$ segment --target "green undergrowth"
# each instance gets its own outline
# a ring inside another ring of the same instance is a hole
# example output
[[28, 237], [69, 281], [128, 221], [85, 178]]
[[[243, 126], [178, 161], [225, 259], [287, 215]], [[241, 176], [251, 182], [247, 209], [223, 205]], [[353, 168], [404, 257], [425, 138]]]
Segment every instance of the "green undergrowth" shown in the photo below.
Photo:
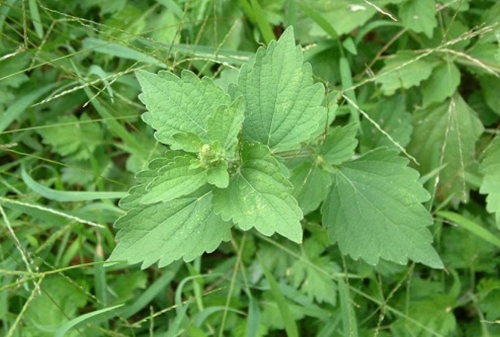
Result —
[[0, 0], [0, 336], [500, 336], [500, 128], [500, 2], [489, 0], [332, 0], [310, 1], [282, 0], [195, 0], [106, 1]]

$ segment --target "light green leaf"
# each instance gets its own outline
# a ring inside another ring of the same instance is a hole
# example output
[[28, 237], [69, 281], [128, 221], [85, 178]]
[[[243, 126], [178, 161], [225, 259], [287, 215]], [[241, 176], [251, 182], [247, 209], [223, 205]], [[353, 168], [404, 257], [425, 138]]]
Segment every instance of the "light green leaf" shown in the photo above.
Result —
[[146, 185], [144, 194], [141, 199], [141, 203], [146, 204], [150, 204], [160, 202], [167, 202], [188, 194], [192, 193], [202, 186], [207, 183], [206, 171], [202, 168], [192, 168], [192, 162], [197, 159], [190, 155], [186, 155], [174, 158], [171, 162], [158, 170], [155, 177], [149, 177], [153, 180]]
[[85, 201], [103, 199], [115, 199], [124, 197], [126, 194], [126, 192], [118, 192], [82, 191], [62, 191], [49, 188], [37, 182], [25, 171], [24, 166], [21, 169], [21, 176], [24, 183], [32, 190], [36, 193], [48, 199], [57, 201], [66, 202]]
[[125, 304], [121, 304], [115, 306], [102, 309], [87, 313], [79, 316], [61, 325], [57, 330], [54, 335], [54, 337], [62, 337], [66, 335], [69, 331], [79, 324], [94, 317], [102, 314], [116, 309], [123, 306]]
[[488, 212], [496, 214], [496, 220], [497, 226], [500, 230], [500, 137], [496, 137], [492, 142], [485, 152], [484, 159], [481, 163], [480, 168], [480, 172], [484, 175], [480, 190], [480, 193], [484, 194], [488, 194], [487, 199], [486, 198]]
[[183, 150], [187, 152], [193, 153], [197, 153], [201, 151], [202, 147], [204, 144], [201, 138], [197, 135], [193, 133], [188, 132], [186, 133], [177, 133], [172, 136], [174, 142], [171, 147], [171, 149], [176, 150]]
[[430, 38], [433, 36], [433, 30], [437, 25], [437, 21], [435, 17], [436, 9], [434, 0], [408, 0], [401, 5], [399, 15], [405, 27], [418, 33], [422, 32]]
[[391, 326], [391, 331], [394, 336], [417, 336], [421, 337], [444, 336], [450, 336], [456, 327], [456, 320], [453, 311], [449, 309], [456, 305], [456, 300], [448, 295], [435, 295], [431, 298], [418, 301], [411, 304], [408, 315], [413, 320], [409, 320], [404, 317], [399, 318]]
[[84, 160], [89, 159], [96, 147], [100, 145], [102, 139], [100, 126], [89, 118], [86, 114], [82, 114], [79, 120], [75, 115], [66, 116], [62, 116], [58, 118], [56, 123], [50, 123], [49, 125], [55, 124], [54, 127], [41, 128], [37, 131], [42, 137], [44, 143], [52, 146], [54, 151], [62, 156], [71, 156], [72, 159], [79, 160]]
[[432, 235], [426, 227], [432, 224], [432, 217], [421, 203], [429, 199], [429, 195], [417, 181], [418, 177], [417, 172], [407, 167], [407, 159], [397, 156], [397, 152], [385, 149], [379, 149], [370, 152], [355, 160], [341, 166], [335, 173], [331, 190], [322, 208], [323, 223], [328, 229], [330, 239], [333, 243], [337, 242], [342, 253], [348, 254], [355, 259], [361, 258], [370, 264], [376, 264], [381, 258], [405, 265], [409, 259], [437, 268], [443, 268], [441, 260], [431, 245]]
[[332, 278], [327, 275], [339, 270], [338, 266], [328, 256], [319, 257], [309, 260], [306, 255], [303, 259], [297, 259], [292, 267], [290, 271], [290, 275], [293, 286], [302, 290], [310, 297], [315, 299], [319, 303], [325, 302], [335, 306], [336, 302], [336, 296], [337, 288], [335, 283]]
[[321, 156], [331, 165], [339, 165], [353, 157], [355, 148], [359, 142], [355, 138], [360, 125], [356, 123], [352, 123], [344, 127], [336, 127], [329, 131], [329, 134], [321, 146], [320, 151]]
[[183, 132], [190, 132], [196, 134], [203, 140], [207, 140], [207, 117], [212, 114], [222, 105], [230, 105], [230, 97], [208, 78], [199, 79], [195, 74], [189, 71], [183, 71], [180, 78], [170, 72], [160, 71], [158, 75], [142, 71], [137, 71], [136, 75], [141, 85], [143, 92], [139, 97], [148, 110], [143, 116], [144, 121], [156, 130], [155, 135], [158, 141], [170, 145], [174, 143], [172, 136], [176, 133]]
[[228, 153], [232, 154], [235, 150], [238, 143], [238, 136], [241, 130], [244, 117], [244, 112], [245, 106], [243, 98], [239, 97], [228, 107], [222, 106], [215, 110], [213, 114], [208, 117], [208, 138], [212, 141], [219, 141], [221, 145]]
[[459, 69], [455, 66], [453, 62], [446, 62], [437, 66], [432, 72], [431, 76], [425, 81], [422, 84], [423, 106], [426, 107], [432, 103], [441, 102], [454, 94], [460, 82], [461, 73]]
[[222, 220], [214, 211], [212, 205], [212, 193], [211, 188], [205, 187], [190, 195], [166, 202], [162, 202], [145, 206], [135, 207], [115, 222], [115, 228], [119, 229], [116, 239], [118, 243], [108, 260], [125, 260], [130, 264], [141, 262], [143, 269], [158, 261], [161, 267], [181, 258], [185, 261], [190, 261], [206, 252], [212, 252], [220, 245], [221, 241], [226, 241], [230, 239], [230, 223]]
[[[400, 145], [404, 147], [409, 143], [413, 128], [411, 121], [411, 114], [406, 111], [405, 95], [395, 95], [381, 100], [371, 110], [367, 112], [370, 118], [383, 130], [393, 138]], [[384, 146], [399, 151], [400, 149], [370, 121], [365, 117], [361, 123], [362, 132], [361, 141], [362, 146], [372, 149]]]
[[296, 46], [292, 26], [284, 32], [278, 42], [272, 42], [267, 49], [259, 48], [255, 57], [252, 61], [241, 68], [236, 95], [244, 95], [246, 107], [243, 135], [246, 140], [257, 141], [267, 146], [272, 150], [284, 150], [297, 147], [301, 142], [307, 141], [318, 128], [321, 120], [325, 118], [326, 114], [325, 108], [321, 106], [324, 96], [324, 87], [319, 83], [313, 84], [312, 72], [310, 64], [304, 64], [302, 51], [300, 46]]
[[242, 148], [241, 168], [231, 177], [228, 189], [215, 190], [213, 199], [215, 210], [226, 221], [233, 220], [241, 229], [246, 230], [254, 227], [262, 234], [268, 236], [277, 233], [299, 244], [302, 240], [302, 228], [300, 222], [302, 218], [302, 213], [291, 193], [293, 188], [290, 182], [282, 175], [280, 165], [270, 154], [269, 149], [256, 143], [250, 143], [244, 142]]
[[290, 180], [294, 187], [293, 194], [304, 214], [310, 213], [318, 208], [321, 203], [325, 199], [332, 181], [331, 174], [323, 169], [320, 162], [311, 158], [293, 168]]
[[422, 81], [426, 79], [431, 75], [435, 62], [428, 58], [422, 58], [418, 59], [415, 53], [404, 51], [406, 52], [401, 52], [390, 58], [386, 59], [384, 67], [380, 70], [375, 82], [381, 84], [381, 90], [386, 95], [392, 95], [398, 89], [403, 88], [407, 89], [418, 84]]
[[228, 162], [222, 160], [217, 163], [217, 166], [212, 167], [207, 170], [207, 182], [219, 188], [227, 188], [229, 184]]
[[482, 124], [474, 112], [464, 101], [458, 94], [439, 105], [416, 111], [413, 116], [414, 131], [407, 151], [418, 160], [420, 164], [417, 169], [424, 175], [445, 164], [438, 174], [438, 183], [436, 193], [437, 200], [444, 200], [451, 196], [454, 202], [467, 201], [468, 197], [468, 188], [465, 183], [465, 171], [468, 165], [473, 164], [476, 151], [475, 144], [483, 130]]
[[[59, 326], [62, 325], [70, 319], [76, 317], [78, 313], [78, 309], [84, 307], [87, 302], [87, 297], [85, 292], [88, 290], [86, 286], [75, 281], [66, 279], [60, 275], [50, 275], [43, 280], [41, 287], [41, 294], [37, 295], [27, 308], [24, 317], [25, 322], [28, 323], [23, 330], [23, 335], [30, 336], [39, 336], [44, 337], [53, 336]], [[85, 329], [82, 328], [80, 332], [85, 333]]]

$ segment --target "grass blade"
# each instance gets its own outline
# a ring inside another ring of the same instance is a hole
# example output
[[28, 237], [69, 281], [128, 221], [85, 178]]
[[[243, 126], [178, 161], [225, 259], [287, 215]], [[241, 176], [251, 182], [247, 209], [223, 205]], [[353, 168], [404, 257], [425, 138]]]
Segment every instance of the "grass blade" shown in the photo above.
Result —
[[119, 305], [99, 310], [82, 315], [74, 319], [73, 319], [59, 327], [59, 329], [55, 332], [54, 337], [62, 337], [74, 327], [79, 324], [93, 317], [116, 309], [124, 305], [122, 304]]
[[298, 329], [296, 325], [295, 320], [291, 312], [287, 302], [280, 289], [276, 281], [273, 276], [265, 266], [261, 259], [259, 257], [259, 261], [264, 273], [266, 278], [268, 281], [273, 295], [283, 320], [285, 324], [285, 329], [288, 337], [299, 337]]
[[257, 0], [251, 0], [251, 4], [253, 8], [253, 13], [254, 11], [256, 21], [260, 31], [261, 31], [263, 37], [266, 44], [269, 44], [271, 41], [276, 39], [272, 28], [269, 22], [268, 21], [265, 13], [260, 5]]
[[103, 192], [81, 191], [60, 191], [52, 189], [38, 183], [30, 177], [23, 167], [21, 170], [21, 175], [24, 182], [28, 187], [36, 193], [48, 199], [56, 201], [64, 202], [87, 201], [101, 199], [115, 199], [122, 198], [128, 194], [125, 192]]
[[485, 228], [473, 221], [453, 212], [447, 211], [441, 211], [436, 213], [437, 215], [456, 224], [461, 227], [467, 230], [478, 237], [500, 248], [500, 239], [499, 239]]

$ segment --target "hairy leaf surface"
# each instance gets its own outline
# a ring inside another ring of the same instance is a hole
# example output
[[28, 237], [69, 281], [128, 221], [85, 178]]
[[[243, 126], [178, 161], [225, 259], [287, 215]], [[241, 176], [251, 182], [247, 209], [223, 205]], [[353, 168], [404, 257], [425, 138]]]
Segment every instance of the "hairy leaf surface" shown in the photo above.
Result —
[[115, 226], [119, 231], [116, 237], [117, 245], [109, 260], [126, 260], [129, 264], [142, 262], [142, 269], [147, 267], [158, 261], [161, 267], [181, 258], [185, 261], [190, 261], [206, 252], [210, 252], [216, 249], [222, 241], [230, 240], [230, 223], [221, 219], [213, 210], [211, 188], [205, 187], [189, 195], [166, 202], [140, 206], [132, 208], [128, 213], [116, 221]]
[[157, 74], [153, 74], [145, 71], [137, 71], [136, 75], [140, 83], [143, 93], [139, 97], [148, 110], [143, 116], [144, 121], [156, 130], [155, 135], [158, 141], [170, 145], [174, 143], [173, 135], [180, 132], [197, 134], [203, 140], [207, 140], [207, 117], [213, 113], [222, 105], [230, 106], [230, 97], [220, 87], [216, 85], [208, 78], [199, 79], [194, 73], [186, 70], [181, 73], [181, 78], [171, 73], [162, 71]]
[[216, 212], [221, 215], [224, 220], [228, 221], [232, 219], [242, 230], [248, 230], [253, 227], [263, 234], [267, 236], [277, 233], [299, 243], [302, 241], [302, 228], [300, 222], [302, 215], [301, 211], [292, 195], [292, 184], [282, 175], [280, 164], [271, 156], [268, 148], [257, 143], [244, 142], [242, 148], [242, 162], [240, 168], [231, 178], [228, 188], [215, 190], [213, 201]]
[[152, 181], [147, 184], [145, 194], [141, 197], [141, 202], [145, 204], [150, 204], [160, 202], [166, 202], [191, 193], [195, 191], [202, 186], [207, 183], [207, 175], [203, 168], [190, 168], [195, 157], [188, 155], [184, 155], [173, 159], [169, 164], [158, 170], [157, 175]]
[[486, 151], [484, 158], [480, 166], [480, 171], [484, 176], [482, 184], [481, 183], [480, 193], [484, 194], [488, 194], [486, 201], [487, 201], [487, 208], [488, 212], [496, 214], [496, 223], [498, 228], [500, 228], [500, 137], [496, 137]]
[[312, 71], [310, 64], [304, 64], [302, 51], [300, 46], [296, 46], [292, 27], [288, 28], [277, 42], [272, 42], [267, 49], [259, 48], [255, 57], [252, 61], [241, 68], [236, 95], [242, 94], [245, 98], [245, 104], [244, 139], [252, 141], [257, 141], [267, 146], [272, 150], [283, 150], [293, 148], [310, 138], [311, 134], [317, 130], [321, 119], [326, 116], [325, 108], [321, 106], [324, 96], [324, 87], [319, 83], [313, 83]]
[[407, 160], [397, 156], [397, 152], [384, 149], [370, 151], [358, 159], [341, 166], [335, 173], [331, 190], [322, 208], [323, 224], [327, 226], [330, 238], [333, 243], [337, 242], [342, 253], [351, 255], [354, 259], [361, 258], [371, 264], [376, 264], [380, 257], [401, 264], [406, 264], [408, 259], [423, 263], [435, 268], [442, 268], [442, 262], [431, 245], [432, 235], [426, 227], [432, 224], [431, 216], [421, 203], [429, 199], [429, 195], [417, 181], [418, 177], [417, 172], [407, 167]]

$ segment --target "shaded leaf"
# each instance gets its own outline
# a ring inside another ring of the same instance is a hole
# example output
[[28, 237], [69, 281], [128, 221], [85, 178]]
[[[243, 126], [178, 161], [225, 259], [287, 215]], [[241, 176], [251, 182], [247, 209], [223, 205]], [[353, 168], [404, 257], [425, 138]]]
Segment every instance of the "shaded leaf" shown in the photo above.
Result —
[[343, 127], [336, 127], [329, 131], [330, 132], [321, 146], [320, 151], [321, 156], [331, 165], [338, 165], [352, 158], [353, 154], [358, 142], [355, 138], [359, 128], [359, 124], [353, 123]]
[[432, 37], [433, 30], [437, 25], [437, 21], [435, 17], [436, 12], [434, 0], [408, 0], [401, 5], [399, 13], [403, 24], [406, 28], [410, 29], [418, 33], [422, 32], [429, 37]]
[[323, 225], [327, 227], [330, 239], [333, 243], [337, 242], [342, 253], [348, 254], [355, 259], [361, 258], [370, 264], [376, 264], [380, 257], [401, 264], [406, 264], [408, 259], [423, 263], [435, 268], [442, 268], [442, 262], [431, 245], [432, 235], [426, 227], [432, 224], [432, 217], [421, 203], [429, 199], [429, 195], [417, 181], [418, 177], [417, 172], [407, 167], [407, 160], [397, 156], [397, 152], [384, 149], [379, 149], [370, 152], [355, 160], [341, 166], [335, 173], [331, 190], [322, 208]]
[[375, 82], [381, 84], [381, 90], [386, 95], [392, 95], [398, 89], [403, 88], [407, 89], [418, 84], [422, 81], [426, 79], [431, 75], [435, 62], [428, 58], [423, 58], [417, 59], [418, 55], [411, 52], [400, 52], [394, 56], [386, 59], [384, 67], [380, 70]]
[[447, 62], [439, 65], [434, 69], [430, 77], [425, 81], [422, 84], [423, 106], [426, 107], [432, 103], [441, 102], [454, 94], [460, 82], [461, 78], [460, 70], [451, 62]]
[[414, 131], [408, 149], [409, 153], [415, 157], [420, 164], [418, 168], [421, 173], [426, 174], [439, 167], [445, 165], [438, 173], [439, 179], [436, 192], [438, 199], [443, 200], [451, 196], [455, 202], [468, 200], [468, 189], [465, 183], [465, 169], [474, 159], [476, 150], [475, 144], [483, 130], [483, 126], [473, 110], [465, 103], [461, 96], [457, 95], [439, 105], [416, 111], [413, 116]]
[[304, 214], [310, 213], [318, 208], [321, 203], [325, 199], [332, 181], [331, 174], [322, 168], [322, 165], [318, 161], [311, 158], [293, 168], [290, 178], [290, 181], [294, 187], [293, 194]]
[[495, 213], [497, 226], [500, 230], [500, 137], [496, 137], [491, 143], [484, 155], [484, 159], [481, 163], [480, 168], [480, 172], [484, 175], [480, 190], [480, 193], [488, 195], [486, 199], [487, 204], [486, 208], [488, 212]]
[[[405, 96], [401, 95], [396, 95], [384, 99], [377, 103], [371, 110], [367, 112], [370, 118], [376, 123], [400, 145], [404, 148], [409, 142], [413, 127], [411, 123], [411, 114], [406, 111], [405, 100]], [[362, 146], [372, 149], [383, 146], [399, 151], [400, 149], [370, 121], [366, 118], [363, 118], [361, 123], [362, 133], [361, 140]]]

